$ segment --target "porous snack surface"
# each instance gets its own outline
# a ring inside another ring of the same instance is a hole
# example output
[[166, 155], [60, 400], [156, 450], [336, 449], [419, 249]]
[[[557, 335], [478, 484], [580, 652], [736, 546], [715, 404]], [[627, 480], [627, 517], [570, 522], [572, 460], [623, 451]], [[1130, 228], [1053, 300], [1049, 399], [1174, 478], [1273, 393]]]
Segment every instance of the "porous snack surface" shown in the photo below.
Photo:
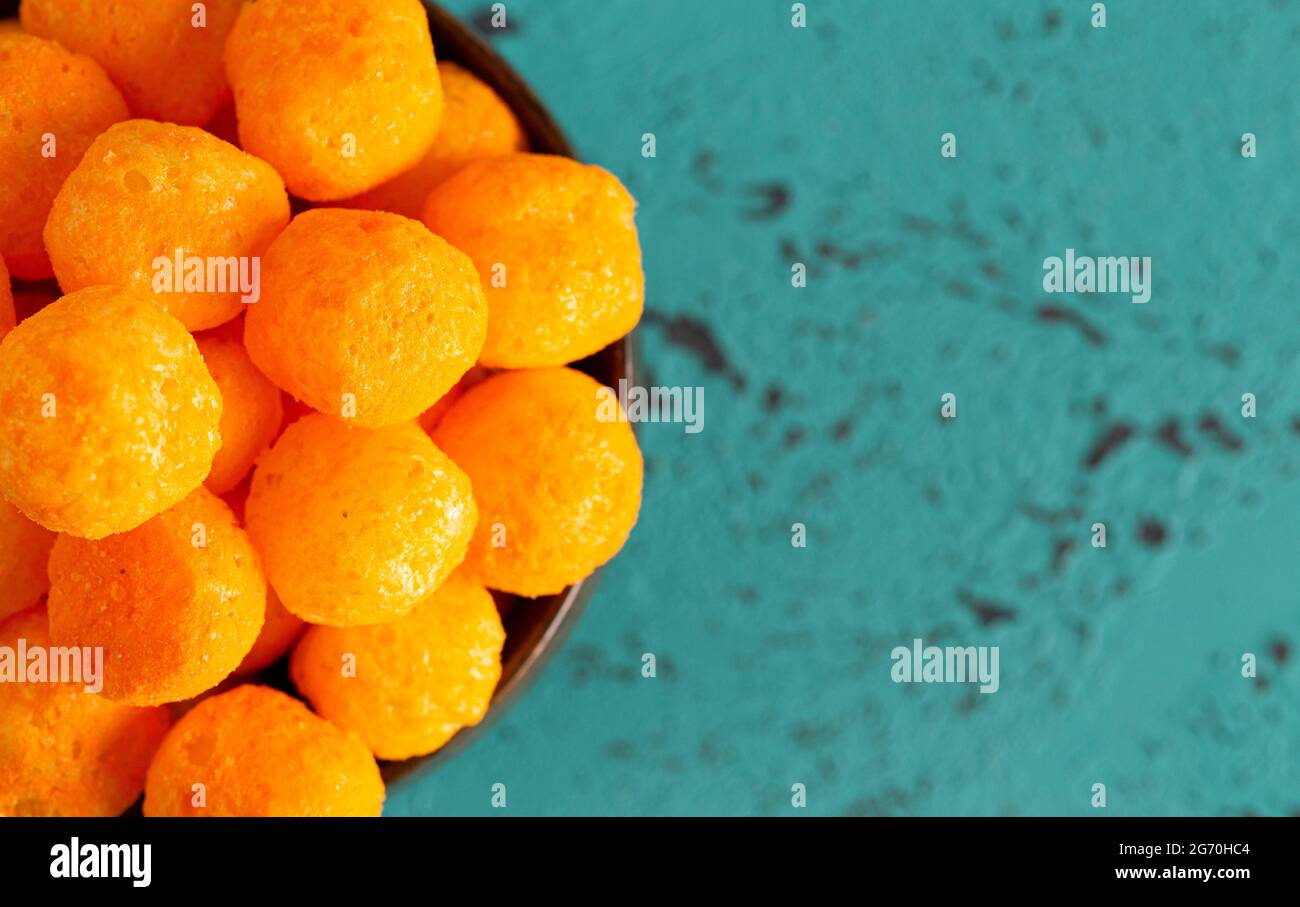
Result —
[[384, 788], [376, 761], [359, 738], [314, 715], [300, 702], [280, 692], [262, 686], [246, 685], [202, 701], [179, 720], [164, 740], [148, 772], [144, 804], [145, 816], [342, 816], [377, 817], [382, 811]]
[[43, 232], [54, 270], [64, 292], [101, 284], [129, 287], [147, 294], [192, 331], [214, 327], [235, 317], [259, 296], [260, 255], [289, 221], [288, 197], [279, 176], [268, 164], [197, 128], [132, 119], [111, 128], [95, 139], [56, 197]]
[[307, 625], [302, 620], [285, 609], [273, 589], [268, 586], [263, 626], [253, 646], [234, 673], [238, 676], [246, 676], [264, 670], [289, 652]]
[[99, 65], [87, 56], [72, 53], [54, 42], [20, 33], [0, 33], [0, 252], [10, 273], [19, 279], [40, 280], [54, 276], [41, 234], [56, 194], [95, 137], [111, 125], [130, 116], [125, 101]]
[[432, 145], [442, 118], [443, 96], [426, 14], [419, 0], [377, 0], [365, 4], [343, 0], [263, 0], [245, 6], [229, 37], [226, 52], [227, 73], [234, 93], [241, 146], [274, 165], [293, 194], [312, 201], [338, 200], [367, 191], [416, 165]]
[[220, 395], [191, 336], [179, 321], [159, 309], [149, 297], [118, 288], [98, 287], [71, 293], [22, 322], [0, 341], [0, 492], [31, 519], [49, 529], [92, 539], [130, 530], [179, 501], [206, 478], [219, 443]]
[[470, 256], [480, 273], [489, 305], [488, 335], [479, 361], [487, 367], [522, 368], [564, 365], [594, 353], [633, 330], [642, 313], [644, 284], [632, 197], [614, 176], [602, 168], [551, 155], [513, 154], [472, 162], [432, 190], [424, 210], [424, 220], [430, 229]]
[[98, 62], [121, 91], [134, 115], [202, 127], [230, 97], [223, 64], [225, 40], [242, 6], [242, 0], [207, 0], [200, 4], [188, 0], [23, 0], [20, 11], [24, 28], [31, 34], [54, 40], [70, 50], [90, 56]]
[[527, 140], [514, 113], [487, 84], [457, 64], [441, 61], [438, 66], [444, 97], [444, 110], [438, 134], [430, 150], [416, 166], [366, 193], [339, 203], [345, 207], [386, 210], [416, 219], [421, 218], [424, 204], [432, 188], [472, 161], [526, 150]]
[[286, 608], [307, 622], [339, 626], [374, 624], [401, 618], [438, 587], [463, 558], [477, 517], [468, 477], [412, 422], [372, 430], [350, 425], [323, 414], [308, 415], [291, 425], [257, 464], [245, 510], [248, 530], [262, 558], [268, 578]]
[[47, 562], [56, 534], [34, 523], [6, 501], [0, 498], [0, 619], [34, 606], [48, 589]]
[[488, 310], [479, 278], [470, 259], [416, 221], [385, 212], [319, 208], [299, 215], [271, 245], [262, 264], [262, 300], [247, 310], [245, 340], [252, 361], [277, 385], [318, 411], [346, 418], [357, 425], [379, 426], [412, 420], [450, 390], [478, 358], [486, 334]]
[[266, 585], [256, 552], [227, 505], [201, 486], [180, 503], [133, 530], [97, 541], [60, 536], [50, 556], [48, 601], [51, 636], [58, 645], [104, 647], [105, 673], [103, 696], [130, 704], [158, 704], [185, 700], [215, 686], [238, 666], [257, 639], [264, 618]]
[[[143, 790], [147, 769], [171, 722], [166, 707], [140, 708], [117, 704], [89, 690], [84, 682], [0, 682], [0, 816], [115, 816], [127, 809]], [[37, 607], [0, 621], [0, 645], [15, 649], [23, 639], [28, 651], [51, 647], [45, 608]]]
[[267, 448], [279, 433], [283, 419], [281, 392], [253, 365], [236, 331], [229, 334], [211, 331], [195, 338], [206, 365], [222, 396], [223, 408], [220, 423], [221, 447], [216, 453], [211, 470], [204, 483], [214, 494], [223, 495], [233, 489], [251, 469], [258, 455]]
[[552, 594], [585, 577], [616, 554], [629, 535], [639, 512], [643, 472], [642, 458], [629, 424], [616, 416], [617, 401], [595, 380], [569, 368], [501, 372], [467, 390], [452, 406], [432, 432], [435, 443], [470, 476], [480, 517], [465, 563], [466, 574], [491, 588], [527, 596]]
[[405, 618], [377, 626], [344, 628], [310, 627], [295, 649], [290, 663], [293, 682], [317, 712], [344, 729], [358, 733], [378, 758], [403, 759], [430, 753], [442, 746], [460, 728], [477, 724], [485, 714], [501, 672], [500, 654], [506, 636], [493, 599], [484, 588], [455, 573]]

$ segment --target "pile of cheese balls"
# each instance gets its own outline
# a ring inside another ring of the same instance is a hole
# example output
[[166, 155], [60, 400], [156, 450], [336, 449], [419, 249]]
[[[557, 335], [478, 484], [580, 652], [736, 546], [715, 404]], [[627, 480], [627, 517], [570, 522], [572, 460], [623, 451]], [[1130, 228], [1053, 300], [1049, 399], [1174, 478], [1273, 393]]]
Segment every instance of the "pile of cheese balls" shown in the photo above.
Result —
[[[642, 315], [643, 279], [632, 197], [611, 173], [567, 159], [529, 153], [518, 120], [488, 86], [459, 66], [438, 62], [419, 0], [23, 0], [19, 19], [0, 25], [0, 664], [0, 815], [116, 815], [143, 795], [145, 815], [379, 815], [385, 794], [377, 762], [426, 755], [484, 716], [500, 674], [504, 631], [490, 589], [530, 598], [560, 592], [613, 557], [631, 533], [640, 505], [643, 463], [628, 422], [600, 417], [601, 386], [568, 365], [627, 335]], [[23, 682], [20, 651], [102, 653], [102, 690], [71, 682]], [[298, 699], [248, 679], [286, 654]]]

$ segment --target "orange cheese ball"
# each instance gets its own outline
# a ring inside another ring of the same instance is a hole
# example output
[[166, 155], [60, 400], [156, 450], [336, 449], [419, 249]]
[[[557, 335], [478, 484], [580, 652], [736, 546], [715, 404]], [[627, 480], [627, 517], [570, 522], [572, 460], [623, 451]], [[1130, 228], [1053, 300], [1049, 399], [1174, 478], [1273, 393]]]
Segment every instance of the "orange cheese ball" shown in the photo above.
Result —
[[589, 376], [567, 368], [501, 372], [465, 392], [431, 434], [437, 444], [470, 476], [480, 517], [466, 561], [466, 573], [488, 587], [530, 597], [556, 593], [588, 575], [618, 552], [638, 519], [644, 464], [628, 422], [598, 418], [601, 385]]
[[398, 760], [428, 754], [443, 746], [460, 728], [477, 724], [485, 715], [501, 673], [501, 652], [506, 635], [493, 599], [485, 589], [455, 574], [403, 619], [377, 626], [338, 628], [316, 626], [309, 628], [291, 655], [291, 679], [317, 712], [343, 729], [358, 733], [378, 758]]
[[441, 125], [432, 148], [414, 168], [365, 193], [340, 204], [354, 208], [385, 210], [415, 219], [420, 219], [427, 196], [435, 186], [472, 161], [526, 150], [527, 140], [513, 111], [489, 86], [467, 70], [454, 63], [439, 61], [438, 66], [445, 102]]
[[22, 23], [28, 33], [55, 40], [72, 51], [90, 56], [100, 63], [125, 97], [134, 115], [189, 125], [204, 125], [230, 96], [223, 65], [225, 39], [242, 7], [242, 0], [205, 0], [199, 13], [193, 0], [117, 0], [108, 4], [97, 0], [23, 0], [21, 8]]
[[279, 691], [257, 685], [245, 685], [201, 701], [178, 721], [163, 742], [148, 772], [143, 811], [148, 817], [245, 816], [302, 817], [343, 816], [376, 817], [381, 814], [385, 791], [377, 763], [359, 738], [312, 714], [304, 704]]
[[208, 333], [195, 338], [206, 365], [222, 396], [223, 406], [220, 424], [221, 447], [217, 452], [205, 484], [214, 494], [223, 495], [235, 488], [252, 467], [257, 457], [269, 446], [279, 433], [283, 417], [281, 393], [253, 364], [238, 337], [225, 336], [220, 333]]
[[57, 195], [43, 234], [60, 285], [67, 292], [102, 283], [130, 287], [152, 295], [161, 307], [194, 331], [213, 327], [232, 319], [259, 296], [260, 263], [255, 261], [289, 221], [289, 203], [282, 181], [268, 164], [197, 128], [132, 119], [112, 127], [96, 139]]
[[206, 478], [219, 445], [220, 395], [191, 336], [176, 319], [161, 311], [147, 296], [109, 286], [73, 292], [23, 321], [0, 341], [0, 492], [31, 519], [52, 530], [92, 539], [130, 530], [181, 500]]
[[0, 619], [10, 616], [35, 605], [48, 589], [47, 563], [56, 535], [35, 524], [0, 497]]
[[252, 648], [235, 671], [236, 677], [260, 672], [280, 659], [292, 648], [306, 626], [303, 621], [286, 610], [273, 590], [268, 587], [264, 622], [260, 633]]
[[17, 316], [12, 291], [10, 285], [10, 278], [2, 258], [0, 258], [0, 339], [17, 324]]
[[129, 115], [124, 100], [99, 65], [88, 57], [71, 53], [53, 42], [24, 34], [0, 34], [0, 254], [13, 276], [28, 280], [47, 279], [54, 274], [41, 234], [54, 199], [64, 181], [97, 135]]
[[468, 477], [412, 422], [379, 429], [358, 428], [324, 415], [313, 413], [292, 424], [257, 464], [245, 510], [248, 530], [261, 556], [268, 578], [286, 608], [307, 622], [337, 626], [373, 624], [402, 618], [437, 588], [463, 559], [477, 517]]
[[265, 610], [266, 583], [255, 551], [227, 505], [202, 486], [181, 502], [134, 530], [97, 541], [59, 536], [49, 560], [50, 589], [48, 599], [51, 635], [59, 645], [104, 647], [106, 663], [103, 695], [112, 700], [141, 706], [185, 700], [215, 686], [239, 665], [258, 637]]
[[374, 427], [412, 420], [454, 386], [479, 355], [487, 329], [487, 307], [476, 271], [468, 258], [416, 221], [385, 212], [317, 208], [299, 215], [268, 249], [262, 267], [262, 299], [248, 309], [244, 341], [254, 362], [277, 385], [318, 411]]
[[423, 215], [429, 228], [471, 257], [481, 276], [490, 311], [487, 339], [480, 357], [481, 365], [500, 368], [526, 368], [563, 365], [592, 354], [633, 330], [643, 310], [644, 281], [632, 197], [612, 173], [556, 155], [515, 154], [473, 162], [432, 190]]
[[244, 7], [225, 47], [227, 72], [234, 94], [242, 147], [275, 165], [293, 194], [312, 201], [338, 200], [364, 192], [415, 166], [432, 145], [442, 118], [443, 96], [425, 9], [418, 0], [262, 0]]
[[[87, 683], [28, 683], [0, 683], [0, 816], [39, 816], [110, 817], [124, 812], [143, 791], [147, 769], [171, 722], [167, 708], [139, 708], [116, 704], [86, 689]], [[22, 638], [30, 652], [37, 647], [47, 650], [51, 645], [45, 608], [33, 608], [0, 622], [0, 645], [15, 649]]]

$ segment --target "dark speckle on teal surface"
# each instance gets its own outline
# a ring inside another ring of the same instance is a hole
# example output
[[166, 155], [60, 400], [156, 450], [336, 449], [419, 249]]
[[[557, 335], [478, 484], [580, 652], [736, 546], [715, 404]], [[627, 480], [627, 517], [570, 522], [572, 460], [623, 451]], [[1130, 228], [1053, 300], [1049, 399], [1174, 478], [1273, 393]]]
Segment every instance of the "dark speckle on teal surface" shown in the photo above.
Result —
[[[551, 107], [585, 158], [611, 169], [637, 196], [649, 311], [637, 334], [643, 383], [705, 387], [705, 431], [642, 425], [648, 473], [641, 524], [604, 576], [586, 614], [532, 689], [471, 748], [390, 791], [387, 814], [489, 814], [492, 784], [508, 785], [508, 814], [976, 815], [1286, 814], [1300, 812], [1300, 671], [1293, 653], [1300, 630], [1300, 277], [1290, 253], [1300, 231], [1299, 3], [1109, 2], [1107, 29], [1093, 29], [1083, 0], [806, 0], [809, 28], [790, 28], [790, 3], [747, 0], [507, 0], [509, 30], [493, 34], [485, 2], [447, 4], [486, 33]], [[1042, 293], [1042, 260], [1069, 247], [1087, 254], [1152, 256], [1153, 300]], [[891, 683], [889, 652], [919, 636], [936, 645], [999, 645], [1002, 689]], [[941, 394], [957, 394], [958, 419], [939, 419]], [[1240, 158], [1241, 133], [1258, 135], [1259, 157]], [[942, 133], [957, 134], [958, 158], [939, 157]], [[1107, 784], [1107, 809], [1089, 807], [1093, 783]], [[791, 287], [792, 262], [808, 265], [808, 287]], [[1241, 394], [1257, 395], [1258, 418], [1241, 418]], [[1108, 548], [1091, 547], [1092, 523], [1107, 524]], [[1259, 677], [1240, 676], [1244, 652], [1258, 656]], [[807, 809], [791, 808], [793, 783], [807, 785]], [[807, 525], [807, 548], [791, 547], [791, 524]], [[657, 158], [641, 158], [643, 133], [656, 134]], [[645, 652], [657, 655], [657, 678], [640, 676]]]

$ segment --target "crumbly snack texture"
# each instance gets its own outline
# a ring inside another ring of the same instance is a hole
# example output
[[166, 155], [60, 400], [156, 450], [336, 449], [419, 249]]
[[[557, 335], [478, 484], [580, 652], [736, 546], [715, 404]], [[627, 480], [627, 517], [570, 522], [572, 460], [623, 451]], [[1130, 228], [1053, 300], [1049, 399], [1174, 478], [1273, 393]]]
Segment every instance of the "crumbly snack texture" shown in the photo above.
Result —
[[443, 97], [425, 10], [418, 0], [377, 0], [363, 4], [344, 0], [261, 0], [245, 5], [226, 43], [226, 70], [234, 95], [241, 147], [273, 164], [293, 194], [311, 201], [337, 200], [365, 192], [415, 166], [432, 146], [442, 119]]
[[0, 213], [0, 254], [13, 277], [37, 281], [55, 275], [41, 234], [59, 188], [96, 137], [114, 123], [129, 118], [127, 104], [100, 65], [91, 58], [71, 52], [54, 42], [22, 33], [0, 33]]
[[282, 180], [269, 164], [197, 128], [144, 120], [130, 120], [111, 127], [95, 139], [54, 200], [43, 234], [58, 282], [65, 292], [106, 284], [131, 288], [149, 296], [192, 331], [215, 327], [238, 316], [255, 296], [253, 264], [289, 222], [289, 202]]
[[487, 587], [530, 597], [556, 593], [590, 574], [620, 550], [637, 519], [641, 497], [643, 462], [630, 425], [625, 421], [600, 419], [602, 385], [586, 375], [568, 368], [504, 371], [470, 388], [451, 407], [431, 433], [434, 440], [471, 478], [480, 518], [466, 560], [466, 572]]
[[257, 369], [248, 355], [238, 334], [208, 333], [195, 338], [210, 374], [222, 395], [223, 409], [219, 427], [222, 443], [214, 458], [212, 468], [203, 484], [215, 494], [224, 495], [238, 485], [251, 470], [257, 458], [278, 437], [283, 421], [283, 404], [280, 390]]
[[[116, 816], [128, 808], [142, 792], [148, 766], [172, 722], [166, 707], [139, 708], [115, 703], [77, 683], [0, 683], [0, 808], [0, 816]], [[22, 639], [31, 650], [51, 645], [45, 608], [35, 607], [0, 622], [0, 645], [15, 648]]]
[[22, 322], [0, 341], [0, 493], [32, 520], [51, 530], [91, 539], [128, 531], [180, 501], [207, 476], [220, 441], [221, 397], [190, 334], [179, 321], [159, 309], [148, 296], [112, 287], [97, 287], [71, 293]]
[[367, 192], [337, 203], [344, 207], [385, 210], [418, 220], [422, 215], [424, 204], [433, 188], [473, 161], [527, 150], [527, 139], [515, 114], [485, 82], [455, 63], [440, 61], [438, 66], [444, 97], [444, 110], [438, 134], [431, 148], [416, 166]]
[[227, 504], [201, 486], [178, 504], [134, 530], [96, 541], [60, 536], [49, 559], [50, 590], [48, 598], [51, 636], [58, 645], [103, 647], [106, 661], [103, 695], [110, 700], [145, 706], [182, 701], [210, 689], [234, 671], [250, 651], [261, 630], [266, 606], [266, 583], [257, 553]]
[[296, 646], [291, 661], [291, 675], [296, 686], [317, 712], [342, 728], [359, 734], [377, 758], [402, 759], [428, 754], [443, 746], [460, 728], [477, 724], [484, 717], [501, 673], [501, 650], [506, 637], [493, 598], [484, 588], [456, 573], [404, 618], [377, 626], [339, 628], [311, 626]]
[[34, 523], [6, 501], [0, 498], [0, 620], [36, 605], [49, 588], [47, 563], [56, 535]]
[[285, 609], [273, 589], [268, 585], [266, 596], [266, 608], [262, 628], [253, 646], [234, 672], [235, 676], [246, 677], [253, 675], [269, 667], [287, 654], [306, 628], [305, 622]]
[[243, 4], [241, 0], [207, 0], [199, 5], [190, 0], [114, 0], [111, 4], [97, 0], [23, 0], [20, 13], [26, 32], [53, 40], [73, 51], [96, 59], [121, 91], [135, 116], [201, 127], [231, 98], [224, 70], [225, 40]]
[[498, 368], [530, 368], [565, 365], [593, 354], [633, 330], [642, 315], [644, 290], [640, 248], [634, 221], [634, 199], [615, 177], [603, 168], [552, 155], [514, 154], [472, 162], [432, 190], [424, 210], [424, 221], [430, 229], [470, 256], [480, 273], [489, 304], [488, 334], [480, 359], [481, 365]]
[[452, 388], [477, 360], [488, 329], [488, 309], [476, 270], [467, 256], [428, 230], [422, 223], [387, 212], [319, 208], [299, 215], [268, 249], [263, 265], [262, 299], [246, 313], [245, 342], [252, 360], [274, 383], [313, 408], [362, 426], [378, 427], [413, 420]]
[[304, 704], [280, 692], [258, 685], [244, 685], [197, 703], [168, 733], [148, 771], [144, 804], [145, 816], [342, 816], [375, 817], [381, 813], [385, 790], [377, 764], [362, 741], [312, 713]]
[[262, 556], [268, 578], [286, 609], [309, 623], [343, 626], [382, 623], [404, 617], [439, 586], [464, 557], [478, 516], [468, 478], [413, 422], [375, 429], [352, 426], [328, 416], [314, 413], [294, 422], [257, 464], [245, 510], [249, 533]]

